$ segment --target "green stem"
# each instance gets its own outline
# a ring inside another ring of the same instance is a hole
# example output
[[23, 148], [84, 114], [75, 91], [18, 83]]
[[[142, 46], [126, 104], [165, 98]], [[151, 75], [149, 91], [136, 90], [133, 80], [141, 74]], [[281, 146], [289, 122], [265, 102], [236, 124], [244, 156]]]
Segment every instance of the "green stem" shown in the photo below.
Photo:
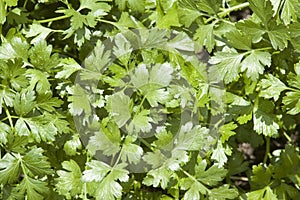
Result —
[[240, 10], [249, 6], [250, 5], [249, 2], [246, 2], [232, 7], [230, 8], [228, 8], [223, 11], [219, 13], [218, 14], [219, 17], [222, 17], [227, 15], [231, 12], [235, 11]]
[[14, 126], [13, 123], [12, 118], [6, 105], [4, 103], [4, 106], [5, 112], [9, 121], [11, 127], [13, 130]]
[[23, 3], [23, 8], [26, 8], [26, 6], [28, 2], [28, 0], [25, 0], [24, 5]]
[[[232, 7], [230, 8], [228, 8], [217, 14], [218, 17], [222, 18], [223, 17], [227, 15], [231, 12], [238, 10], [240, 10], [249, 6], [250, 5], [249, 2], [246, 2]], [[216, 16], [212, 16], [206, 20], [205, 23], [207, 23], [215, 19], [216, 17]]]
[[267, 137], [265, 137], [266, 141], [266, 151], [264, 157], [263, 163], [266, 164], [269, 156], [270, 156], [270, 137], [265, 136]]
[[292, 140], [289, 136], [288, 134], [287, 136], [287, 134], [284, 130], [283, 135], [284, 135], [290, 144], [292, 142]]
[[142, 138], [138, 138], [143, 144], [153, 151], [153, 149], [151, 145], [144, 139]]
[[56, 21], [62, 20], [71, 17], [67, 15], [62, 15], [64, 16], [60, 16], [48, 19], [41, 20], [37, 20], [37, 22], [42, 23], [46, 23]]

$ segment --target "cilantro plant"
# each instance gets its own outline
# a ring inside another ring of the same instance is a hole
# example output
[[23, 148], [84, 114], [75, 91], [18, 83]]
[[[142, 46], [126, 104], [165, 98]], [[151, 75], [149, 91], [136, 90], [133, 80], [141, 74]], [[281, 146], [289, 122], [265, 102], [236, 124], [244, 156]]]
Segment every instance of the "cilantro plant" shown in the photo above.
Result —
[[300, 20], [300, 0], [171, 0], [0, 0], [0, 199], [26, 199], [30, 200], [49, 199], [185, 199], [248, 199], [253, 200], [300, 199], [300, 158], [299, 154], [300, 114]]

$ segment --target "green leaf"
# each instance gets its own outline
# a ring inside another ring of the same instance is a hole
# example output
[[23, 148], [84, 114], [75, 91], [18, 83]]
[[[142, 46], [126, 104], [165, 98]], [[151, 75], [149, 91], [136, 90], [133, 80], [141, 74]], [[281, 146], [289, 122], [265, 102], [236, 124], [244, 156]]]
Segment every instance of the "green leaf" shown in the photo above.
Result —
[[238, 127], [235, 123], [234, 125], [234, 122], [229, 122], [231, 123], [225, 124], [222, 126], [221, 126], [219, 130], [221, 134], [221, 139], [222, 143], [224, 143], [232, 136], [236, 134], [233, 130], [234, 130]]
[[0, 122], [0, 144], [6, 144], [8, 140], [7, 139], [8, 134], [11, 134], [12, 130], [10, 126], [2, 122]]
[[13, 106], [14, 98], [14, 93], [8, 89], [7, 88], [2, 90], [0, 88], [0, 115], [2, 112], [2, 107], [4, 104], [8, 106]]
[[223, 81], [227, 84], [237, 79], [239, 75], [241, 63], [242, 60], [244, 55], [236, 52], [234, 49], [229, 49], [228, 51], [218, 52], [209, 60], [209, 63], [214, 65], [209, 68], [210, 76], [211, 81], [220, 81], [225, 80]]
[[252, 168], [253, 175], [251, 176], [251, 180], [250, 185], [251, 183], [251, 188], [255, 190], [264, 188], [266, 185], [267, 187], [271, 180], [272, 173], [270, 169], [271, 168], [266, 168], [262, 165], [257, 165], [259, 166], [253, 166], [253, 170]]
[[[5, 83], [11, 88], [16, 89], [14, 90], [19, 91], [23, 88], [27, 87], [28, 84], [28, 80], [26, 78], [26, 70], [23, 66], [24, 64], [22, 60], [20, 59], [16, 59], [12, 61], [10, 60], [2, 64], [2, 69], [0, 69], [1, 73], [0, 77], [3, 79], [3, 83], [5, 84]], [[8, 98], [9, 96], [9, 90], [7, 96]]]
[[26, 41], [25, 41], [21, 38], [16, 36], [9, 40], [9, 41], [5, 39], [4, 40], [0, 47], [0, 59], [8, 59], [21, 58], [26, 61], [28, 56], [28, 52], [29, 46]]
[[32, 111], [35, 105], [35, 95], [34, 91], [30, 91], [22, 90], [21, 93], [17, 93], [13, 102], [14, 108], [15, 111], [17, 115], [21, 116], [25, 116], [30, 112]]
[[215, 25], [213, 22], [212, 24], [206, 25], [199, 25], [198, 29], [197, 30], [193, 37], [201, 46], [205, 46], [209, 53], [210, 52], [211, 52], [215, 45], [215, 41], [213, 31], [213, 27], [214, 29]]
[[283, 21], [285, 25], [287, 25], [297, 20], [297, 11], [300, 7], [300, 4], [298, 0], [285, 0], [283, 4], [281, 12], [280, 17]]
[[243, 34], [239, 31], [235, 29], [226, 33], [226, 37], [228, 41], [228, 42], [232, 47], [243, 50], [251, 50], [252, 43], [251, 45], [251, 43], [252, 41], [250, 36], [246, 34]]
[[111, 60], [110, 58], [111, 54], [111, 52], [110, 50], [106, 50], [105, 47], [101, 41], [97, 41], [96, 45], [93, 50], [87, 57], [84, 61], [84, 67], [93, 72], [90, 73], [101, 72], [106, 67], [107, 67]]
[[31, 64], [36, 68], [40, 69], [40, 70], [48, 72], [49, 74], [52, 72], [51, 70], [56, 67], [59, 63], [59, 61], [58, 54], [52, 54], [52, 49], [53, 49], [51, 45], [47, 45], [46, 41], [42, 40], [37, 43], [35, 43], [33, 47], [29, 50], [29, 56]]
[[18, 0], [4, 0], [5, 3], [6, 1], [7, 6], [17, 6]]
[[129, 125], [128, 129], [132, 132], [131, 134], [143, 132], [145, 133], [150, 131], [152, 127], [151, 122], [153, 122], [153, 120], [149, 117], [150, 111], [148, 110], [142, 110], [142, 111], [134, 115], [134, 116], [131, 123]]
[[195, 10], [193, 10], [185, 8], [179, 7], [178, 9], [179, 21], [180, 23], [185, 25], [185, 27], [190, 27], [193, 22], [201, 16], [201, 13], [199, 11]]
[[261, 41], [263, 37], [262, 36], [265, 32], [265, 31], [262, 26], [256, 23], [250, 19], [247, 20], [243, 20], [237, 23], [236, 22], [236, 27], [240, 30], [246, 35], [250, 36], [253, 43], [257, 43]]
[[181, 184], [182, 189], [188, 189], [185, 193], [183, 198], [184, 200], [188, 200], [193, 199], [193, 200], [200, 199], [200, 194], [205, 194], [207, 189], [200, 183], [196, 181], [188, 181], [184, 180]]
[[274, 177], [280, 179], [282, 179], [286, 177], [292, 181], [293, 183], [298, 184], [300, 183], [299, 177], [300, 175], [300, 169], [299, 164], [300, 166], [300, 160], [299, 151], [298, 151], [291, 145], [287, 145], [283, 151], [281, 151], [279, 158], [280, 158], [274, 165]]
[[145, 8], [145, 1], [143, 0], [139, 1], [141, 0], [116, 0], [114, 1], [116, 5], [117, 5], [120, 10], [124, 10], [127, 7], [131, 8], [134, 12], [135, 11], [143, 12]]
[[77, 152], [78, 149], [79, 151], [82, 147], [81, 141], [79, 137], [79, 135], [73, 135], [71, 140], [68, 140], [64, 145], [64, 151], [65, 151], [67, 155], [73, 156], [80, 153]]
[[3, 24], [5, 23], [6, 19], [6, 12], [5, 3], [6, 2], [2, 1], [0, 3], [0, 23]]
[[129, 119], [131, 118], [130, 106], [131, 102], [130, 98], [122, 92], [118, 92], [109, 97], [109, 109], [115, 121], [118, 125], [120, 127], [124, 126]]
[[148, 172], [146, 177], [144, 178], [143, 183], [144, 184], [148, 186], [159, 187], [159, 185], [162, 189], [166, 189], [172, 175], [172, 171], [169, 169], [165, 167], [161, 167], [157, 169], [153, 169]]
[[71, 161], [65, 161], [61, 164], [64, 170], [58, 170], [57, 173], [59, 177], [55, 180], [57, 180], [57, 184], [55, 186], [58, 190], [60, 194], [67, 196], [68, 192], [69, 193], [73, 196], [77, 194], [80, 194], [82, 191], [83, 184], [81, 180], [82, 175], [80, 167], [78, 165], [74, 160], [69, 160]]
[[271, 63], [271, 54], [267, 52], [252, 50], [250, 54], [242, 61], [241, 70], [242, 71], [246, 71], [247, 78], [248, 77], [252, 79], [250, 80], [256, 81], [259, 77], [260, 74], [263, 74], [265, 67], [266, 66], [270, 67]]
[[292, 115], [296, 115], [296, 114], [300, 113], [300, 90], [298, 91], [290, 91], [285, 94], [287, 95], [283, 97], [283, 104], [287, 107], [288, 111], [287, 113]]
[[49, 92], [47, 93], [38, 95], [36, 100], [36, 104], [35, 107], [37, 110], [51, 112], [55, 112], [57, 108], [59, 108], [63, 103], [64, 102], [56, 97], [53, 98], [51, 93]]
[[216, 149], [214, 149], [212, 155], [211, 154], [211, 159], [215, 160], [216, 161], [217, 161], [219, 167], [224, 166], [224, 165], [227, 161], [228, 159], [225, 152], [226, 152], [226, 151], [221, 142], [219, 141], [217, 145]]
[[53, 30], [49, 28], [47, 28], [39, 24], [34, 22], [33, 24], [29, 25], [29, 30], [24, 31], [25, 37], [27, 38], [34, 37], [31, 41], [31, 42], [29, 43], [34, 44], [45, 41], [48, 36]]
[[217, 165], [210, 166], [212, 167], [207, 168], [207, 164], [205, 160], [202, 160], [196, 165], [195, 170], [195, 177], [202, 183], [209, 186], [215, 186], [220, 182], [223, 180], [227, 173], [227, 170], [223, 168], [219, 168]]
[[271, 74], [267, 74], [266, 77], [268, 79], [262, 79], [260, 83], [262, 89], [260, 92], [259, 96], [267, 99], [274, 98], [275, 101], [277, 101], [282, 91], [283, 91], [289, 88], [277, 78], [275, 77]]
[[267, 25], [268, 21], [272, 18], [273, 12], [273, 8], [271, 2], [268, 0], [264, 1], [258, 0], [249, 0], [251, 10], [260, 18], [264, 25]]
[[114, 38], [115, 46], [113, 48], [113, 53], [116, 57], [116, 58], [120, 60], [122, 64], [126, 66], [130, 58], [131, 53], [133, 50], [129, 41], [125, 38], [123, 34], [119, 33]]
[[259, 199], [264, 200], [277, 200], [277, 198], [276, 194], [274, 194], [272, 190], [268, 185], [267, 187], [259, 190], [254, 191], [247, 193], [247, 196], [249, 200], [255, 200]]
[[93, 182], [91, 181], [101, 182], [108, 173], [110, 172], [111, 168], [110, 166], [105, 163], [100, 161], [92, 160], [91, 162], [87, 163], [87, 165], [90, 169], [84, 171], [83, 173], [82, 180], [86, 182]]
[[235, 199], [237, 198], [239, 194], [237, 190], [235, 189], [230, 189], [228, 183], [217, 188], [214, 188], [212, 189], [210, 194], [209, 195], [209, 199], [212, 200], [218, 200], [231, 199]]
[[274, 49], [278, 49], [282, 50], [287, 47], [288, 43], [289, 37], [288, 33], [286, 31], [286, 27], [282, 25], [283, 26], [279, 26], [275, 24], [275, 22], [269, 25], [273, 27], [272, 28], [270, 31], [267, 31], [269, 38], [271, 42], [272, 46]]
[[9, 183], [13, 183], [17, 180], [18, 180], [20, 172], [21, 172], [20, 167], [20, 159], [19, 161], [16, 157], [9, 153], [7, 153], [1, 158], [0, 163], [0, 183], [3, 184]]
[[122, 151], [121, 160], [124, 162], [128, 161], [131, 165], [131, 163], [135, 164], [139, 163], [143, 154], [143, 149], [139, 146], [135, 144], [133, 144], [131, 140], [134, 140], [129, 136], [128, 135], [122, 147]]
[[25, 196], [26, 195], [28, 199], [43, 199], [49, 191], [49, 188], [47, 187], [47, 183], [43, 182], [39, 180], [36, 180], [26, 175], [19, 185], [16, 188], [15, 187], [13, 192], [19, 195]]
[[87, 115], [90, 115], [92, 111], [91, 108], [91, 103], [89, 98], [89, 94], [87, 90], [83, 89], [79, 84], [75, 84], [74, 86], [67, 88], [68, 93], [73, 96], [69, 96], [67, 100], [71, 103], [68, 106], [70, 110], [70, 112], [73, 116], [80, 115], [83, 113]]
[[44, 73], [41, 71], [33, 69], [29, 69], [26, 71], [26, 75], [30, 80], [30, 84], [28, 88], [28, 90], [34, 90], [34, 88], [36, 89], [37, 93], [42, 94], [48, 92], [50, 92], [50, 88], [51, 86], [47, 78], [49, 76], [45, 73]]
[[82, 69], [80, 65], [72, 58], [63, 58], [58, 66], [63, 68], [55, 75], [55, 78], [60, 79], [62, 78], [67, 79], [73, 74], [78, 71]]
[[182, 126], [178, 135], [178, 139], [177, 137], [175, 141], [175, 146], [173, 150], [174, 151], [187, 151], [187, 150], [191, 151], [195, 151], [204, 150], [210, 147], [214, 142], [212, 138], [209, 134], [209, 129], [199, 126], [194, 126], [193, 128], [193, 123], [189, 122]]
[[30, 150], [23, 158], [24, 170], [25, 168], [27, 172], [26, 173], [31, 175], [32, 176], [39, 175], [37, 176], [43, 177], [41, 176], [52, 174], [53, 172], [50, 166], [50, 164], [45, 156], [43, 156], [43, 149], [39, 148], [37, 148]]
[[178, 14], [177, 7], [177, 3], [175, 2], [173, 2], [173, 5], [169, 8], [167, 10], [163, 10], [162, 6], [161, 5], [160, 6], [161, 2], [160, 0], [159, 2], [156, 8], [157, 8], [157, 16], [156, 23], [158, 28], [163, 29], [168, 29], [173, 26], [180, 26]]
[[253, 129], [259, 134], [262, 134], [266, 136], [273, 137], [277, 136], [278, 134], [279, 124], [278, 126], [276, 115], [275, 115], [271, 113], [273, 109], [274, 106], [273, 103], [265, 100], [260, 100], [259, 103], [258, 107], [256, 107], [254, 108], [253, 117], [253, 121], [254, 125]]
[[102, 151], [104, 155], [108, 156], [115, 155], [118, 151], [119, 153], [120, 147], [121, 137], [119, 128], [115, 125], [114, 124], [109, 127], [102, 127], [100, 132], [95, 132], [95, 136], [90, 137], [89, 142], [87, 146], [87, 148], [92, 155], [95, 155], [97, 150], [101, 150]]
[[128, 171], [124, 169], [126, 166], [126, 164], [119, 164], [114, 166], [113, 168], [103, 162], [91, 160], [93, 161], [87, 164], [91, 169], [84, 171], [83, 180], [87, 182], [96, 181], [96, 188], [95, 195], [96, 199], [106, 199], [113, 200], [113, 199], [121, 197], [122, 193], [122, 186], [116, 181], [118, 180], [124, 182], [124, 181], [128, 181], [129, 177], [128, 175]]

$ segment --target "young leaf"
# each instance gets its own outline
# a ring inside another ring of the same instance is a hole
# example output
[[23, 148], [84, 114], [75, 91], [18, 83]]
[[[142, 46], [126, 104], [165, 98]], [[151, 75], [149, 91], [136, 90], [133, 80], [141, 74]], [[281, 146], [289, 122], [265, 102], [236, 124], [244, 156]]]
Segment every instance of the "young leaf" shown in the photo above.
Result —
[[252, 79], [250, 80], [256, 81], [259, 77], [260, 74], [263, 74], [265, 67], [266, 66], [270, 67], [271, 63], [271, 54], [267, 52], [258, 51], [252, 50], [250, 54], [242, 61], [241, 70], [242, 71], [246, 71], [247, 78], [248, 77]]
[[26, 173], [31, 175], [32, 176], [39, 175], [37, 176], [43, 177], [41, 176], [52, 174], [53, 172], [48, 161], [46, 160], [47, 158], [41, 153], [43, 153], [43, 149], [39, 148], [35, 148], [28, 152], [23, 158], [24, 170], [25, 168], [27, 172]]
[[279, 127], [279, 125], [277, 122], [276, 115], [272, 114], [271, 112], [274, 106], [272, 103], [272, 102], [265, 101], [260, 100], [259, 103], [258, 107], [254, 107], [253, 116], [253, 121], [254, 125], [253, 129], [259, 134], [262, 134], [266, 136], [273, 137], [277, 136]]
[[0, 182], [1, 184], [12, 183], [18, 180], [20, 172], [21, 172], [20, 165], [20, 160], [19, 160], [14, 156], [12, 154], [6, 153], [0, 161]]
[[129, 97], [122, 92], [118, 92], [109, 97], [109, 109], [115, 121], [118, 125], [120, 127], [124, 126], [129, 119], [131, 118], [130, 105], [131, 102]]
[[220, 81], [225, 80], [223, 81], [227, 84], [237, 79], [240, 71], [241, 62], [243, 58], [244, 55], [236, 52], [234, 49], [229, 49], [228, 51], [218, 52], [209, 60], [209, 63], [214, 65], [209, 68], [210, 76], [211, 81]]
[[266, 77], [268, 79], [262, 79], [260, 83], [262, 89], [259, 95], [261, 97], [263, 97], [267, 99], [274, 98], [275, 101], [277, 101], [282, 91], [283, 91], [289, 88], [277, 78], [275, 77], [271, 74], [267, 74]]
[[67, 196], [68, 193], [73, 196], [82, 192], [83, 182], [82, 184], [81, 178], [82, 174], [80, 168], [77, 163], [73, 160], [69, 160], [71, 161], [64, 161], [62, 164], [62, 166], [64, 170], [58, 170], [57, 173], [59, 177], [55, 180], [57, 180], [57, 184], [55, 186], [58, 190], [60, 194]]

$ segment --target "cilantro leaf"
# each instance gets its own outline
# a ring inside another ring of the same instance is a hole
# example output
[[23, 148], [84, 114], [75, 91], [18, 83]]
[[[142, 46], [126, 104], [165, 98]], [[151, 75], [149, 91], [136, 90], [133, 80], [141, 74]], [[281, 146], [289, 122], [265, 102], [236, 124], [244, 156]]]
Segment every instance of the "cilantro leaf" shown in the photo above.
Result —
[[26, 61], [28, 56], [28, 52], [29, 46], [27, 42], [23, 39], [19, 37], [16, 36], [9, 40], [9, 41], [5, 39], [4, 40], [0, 47], [0, 59], [4, 59], [9, 60], [7, 59], [21, 58]]
[[39, 43], [40, 42], [45, 41], [49, 34], [54, 31], [54, 30], [45, 27], [37, 23], [33, 23], [32, 25], [29, 25], [29, 30], [24, 31], [25, 37], [27, 38], [34, 37], [31, 41], [30, 43], [33, 44]]
[[236, 27], [240, 30], [245, 34], [250, 36], [253, 43], [257, 43], [261, 41], [263, 37], [261, 36], [266, 32], [260, 24], [258, 24], [250, 19], [248, 19], [246, 20], [241, 21], [236, 24]]
[[260, 18], [264, 25], [267, 25], [268, 21], [272, 18], [273, 12], [273, 8], [271, 2], [268, 0], [264, 1], [256, 0], [249, 0], [250, 6], [250, 7], [255, 14]]
[[132, 164], [130, 163], [137, 164], [141, 159], [142, 154], [143, 156], [143, 149], [139, 146], [135, 144], [132, 143], [133, 138], [129, 136], [128, 135], [122, 147], [122, 151], [121, 160], [125, 162], [128, 160], [129, 163]]
[[262, 89], [259, 95], [267, 99], [274, 98], [275, 101], [277, 101], [282, 91], [283, 91], [289, 88], [277, 78], [272, 75], [273, 74], [269, 74], [265, 76], [268, 79], [262, 79], [260, 84], [262, 88]]
[[300, 7], [300, 5], [299, 1], [295, 0], [285, 0], [282, 6], [282, 8], [281, 12], [280, 17], [283, 21], [285, 25], [287, 25], [294, 21], [296, 21], [298, 16], [297, 15], [297, 11]]
[[90, 100], [88, 97], [88, 93], [87, 90], [83, 89], [79, 84], [75, 84], [74, 86], [70, 87], [67, 88], [67, 90], [70, 95], [73, 95], [68, 97], [68, 101], [71, 103], [68, 106], [70, 109], [71, 114], [75, 116], [77, 115], [81, 115], [83, 113], [87, 114], [85, 115], [90, 115], [92, 111], [91, 109], [91, 105]]
[[43, 199], [45, 195], [49, 192], [49, 188], [47, 187], [47, 183], [44, 182], [39, 180], [34, 179], [26, 175], [19, 185], [15, 188], [14, 187], [13, 193], [24, 196], [26, 195], [28, 199]]
[[267, 52], [258, 51], [252, 50], [250, 54], [242, 61], [241, 67], [241, 71], [246, 71], [246, 75], [254, 81], [258, 79], [260, 74], [262, 74], [264, 71], [265, 66], [266, 66], [270, 67], [271, 63], [271, 54]]
[[64, 170], [58, 170], [57, 173], [59, 177], [55, 180], [57, 180], [57, 184], [54, 186], [58, 189], [59, 193], [65, 195], [66, 197], [69, 192], [73, 197], [73, 195], [80, 194], [83, 186], [83, 184], [81, 180], [82, 175], [81, 170], [77, 163], [73, 160], [69, 160], [71, 161], [64, 161], [62, 164], [62, 166]]
[[229, 49], [228, 51], [218, 52], [209, 60], [209, 63], [213, 65], [209, 69], [210, 77], [212, 81], [219, 81], [223, 80], [226, 84], [231, 82], [237, 79], [238, 78], [242, 60], [244, 55], [236, 52], [234, 49]]
[[103, 153], [103, 154], [108, 156], [116, 154], [120, 149], [121, 136], [118, 127], [112, 127], [111, 130], [108, 128], [102, 127], [100, 132], [95, 132], [95, 135], [91, 137], [90, 136], [89, 142], [87, 146], [87, 148], [92, 155], [96, 155], [95, 154], [97, 150], [101, 150]]
[[3, 156], [3, 157], [0, 161], [0, 183], [3, 184], [8, 183], [12, 183], [16, 181], [21, 171], [20, 166], [20, 161], [13, 155], [8, 153]]
[[129, 97], [122, 92], [118, 92], [109, 97], [109, 101], [108, 106], [109, 104], [109, 109], [115, 121], [118, 125], [120, 127], [124, 126], [126, 123], [131, 117], [130, 107], [131, 101]]
[[66, 59], [62, 59], [58, 66], [64, 68], [58, 72], [57, 73], [55, 76], [55, 78], [61, 79], [62, 78], [68, 79], [72, 74], [82, 69], [81, 67], [74, 59], [70, 58], [64, 58]]
[[279, 127], [279, 125], [277, 122], [277, 120], [276, 115], [272, 114], [271, 112], [274, 106], [272, 102], [267, 101], [263, 100], [260, 100], [259, 103], [260, 104], [256, 107], [254, 107], [253, 118], [254, 127], [253, 128], [258, 134], [262, 134], [266, 136], [273, 137], [277, 136]]
[[283, 97], [283, 102], [286, 107], [287, 107], [288, 111], [287, 113], [293, 115], [295, 115], [299, 113], [300, 111], [300, 101], [299, 97], [300, 93], [300, 89], [299, 91], [290, 91], [285, 94], [287, 95]]
[[34, 90], [34, 88], [36, 89], [37, 93], [42, 94], [48, 92], [50, 92], [50, 88], [51, 86], [47, 78], [48, 75], [47, 74], [42, 72], [38, 70], [33, 69], [29, 69], [26, 71], [26, 75], [30, 80], [30, 84], [28, 88], [28, 90]]
[[51, 170], [49, 162], [45, 159], [48, 159], [41, 153], [43, 153], [43, 149], [39, 148], [37, 148], [30, 150], [23, 158], [24, 169], [28, 170], [28, 172], [27, 173], [31, 175], [37, 175], [41, 177], [45, 175], [48, 175], [53, 173], [52, 168]]
[[199, 26], [195, 34], [194, 33], [194, 38], [200, 45], [205, 46], [209, 53], [210, 52], [211, 52], [215, 45], [215, 41], [213, 31], [213, 29], [215, 25], [213, 22], [212, 24], [206, 25], [199, 25]]
[[168, 182], [169, 182], [172, 175], [172, 171], [169, 169], [163, 166], [162, 167], [155, 169], [150, 170], [147, 174], [143, 181], [143, 184], [148, 185], [148, 186], [153, 185], [153, 187], [157, 187], [159, 186], [163, 189], [165, 189], [167, 186]]
[[0, 122], [0, 144], [5, 144], [9, 141], [7, 139], [8, 134], [10, 134], [12, 130], [10, 126], [2, 122]]

